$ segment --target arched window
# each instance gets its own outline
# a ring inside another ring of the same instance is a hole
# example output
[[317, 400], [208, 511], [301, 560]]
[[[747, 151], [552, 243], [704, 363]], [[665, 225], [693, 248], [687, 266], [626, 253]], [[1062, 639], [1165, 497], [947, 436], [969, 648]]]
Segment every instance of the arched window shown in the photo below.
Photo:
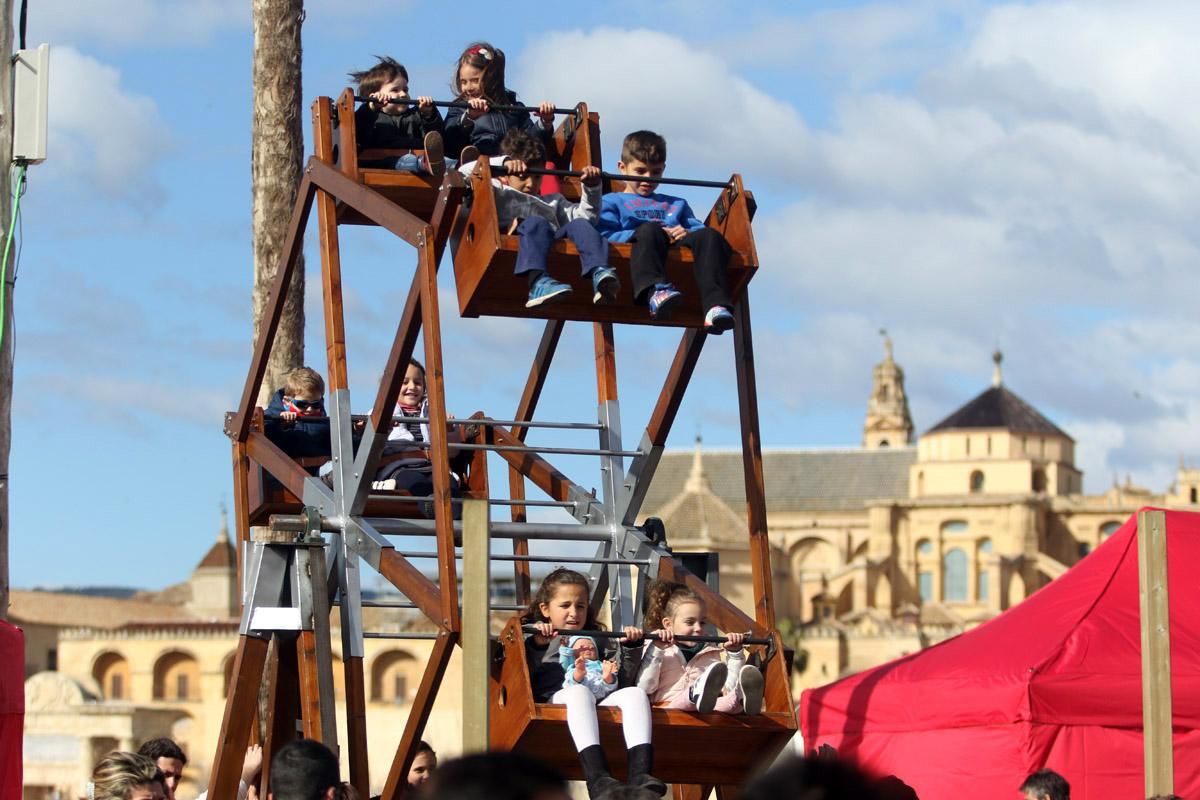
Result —
[[966, 521], [958, 520], [953, 520], [943, 523], [941, 528], [943, 535], [955, 535], [967, 533], [968, 525]]
[[371, 669], [371, 690], [370, 699], [374, 702], [390, 703], [400, 705], [408, 703], [412, 698], [420, 679], [422, 671], [421, 666], [411, 653], [399, 650], [388, 650], [375, 657]]
[[1101, 525], [1099, 529], [1099, 538], [1102, 543], [1104, 541], [1119, 529], [1122, 523], [1118, 521], [1110, 521]]
[[924, 491], [925, 477], [923, 471], [919, 471], [917, 477], [917, 482], [916, 495], [919, 497], [924, 495]]
[[1045, 471], [1040, 468], [1038, 468], [1033, 471], [1031, 485], [1032, 491], [1038, 493], [1046, 491], [1047, 483], [1047, 479]]
[[1189, 490], [1190, 503], [1195, 504], [1198, 502], [1198, 491], [1197, 487], [1191, 487]]
[[103, 698], [111, 700], [128, 700], [129, 665], [126, 659], [118, 653], [109, 651], [101, 654], [94, 662], [92, 674], [100, 688]]
[[923, 570], [918, 573], [918, 588], [920, 597], [923, 602], [931, 602], [933, 593], [933, 575], [931, 571]]
[[952, 548], [946, 552], [943, 560], [944, 580], [944, 588], [943, 595], [946, 602], [966, 602], [968, 593], [967, 572], [968, 561], [966, 553], [960, 548]]
[[916, 551], [919, 556], [925, 556], [932, 555], [933, 551], [933, 547], [932, 542], [928, 539], [922, 539], [917, 544]]
[[889, 442], [886, 438], [879, 441], [878, 446], [881, 448], [885, 448], [889, 447]]
[[190, 701], [199, 699], [199, 668], [196, 659], [189, 654], [178, 651], [172, 651], [160, 656], [154, 667], [153, 700]]
[[976, 470], [971, 473], [969, 481], [970, 493], [979, 493], [983, 491], [984, 487], [984, 476], [983, 472], [979, 470]]

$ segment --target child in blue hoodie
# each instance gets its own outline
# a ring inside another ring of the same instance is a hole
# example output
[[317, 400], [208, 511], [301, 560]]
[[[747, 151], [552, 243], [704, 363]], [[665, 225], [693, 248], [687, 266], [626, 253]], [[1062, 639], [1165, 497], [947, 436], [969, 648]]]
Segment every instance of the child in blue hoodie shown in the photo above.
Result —
[[[331, 455], [330, 425], [323, 402], [324, 382], [320, 374], [308, 367], [297, 367], [286, 374], [284, 387], [276, 391], [264, 413], [264, 427], [266, 435], [286, 453], [294, 458], [327, 456]], [[316, 475], [316, 469], [311, 467], [310, 472]]]
[[648, 305], [652, 319], [666, 319], [683, 295], [666, 279], [665, 262], [669, 247], [676, 244], [690, 248], [694, 257], [694, 272], [705, 314], [704, 325], [706, 331], [719, 335], [734, 325], [726, 271], [732, 249], [721, 233], [705, 225], [694, 213], [684, 199], [654, 192], [658, 185], [653, 181], [665, 171], [666, 143], [662, 135], [642, 129], [625, 136], [618, 171], [630, 177], [623, 192], [611, 192], [603, 196], [597, 228], [609, 242], [632, 242], [631, 267], [635, 302]]

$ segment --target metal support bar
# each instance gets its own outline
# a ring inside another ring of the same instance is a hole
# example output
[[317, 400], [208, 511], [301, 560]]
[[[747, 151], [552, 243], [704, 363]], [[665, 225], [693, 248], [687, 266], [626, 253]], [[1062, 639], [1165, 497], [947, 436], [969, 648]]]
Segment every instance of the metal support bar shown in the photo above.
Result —
[[[599, 630], [571, 630], [571, 634], [603, 639], [623, 639], [626, 635], [620, 630], [607, 631]], [[727, 641], [727, 637], [721, 636], [695, 635], [675, 635], [674, 639], [685, 642], [708, 643], [723, 643]], [[754, 637], [750, 636], [750, 631], [746, 631], [746, 637], [743, 641], [745, 645], [758, 646], [770, 646], [772, 642], [771, 638]], [[643, 638], [652, 641], [658, 641], [659, 637], [654, 632], [646, 631]], [[535, 625], [525, 625], [521, 627], [525, 633], [538, 633]]]
[[366, 632], [363, 635], [365, 639], [413, 640], [437, 640], [442, 634], [430, 633], [404, 633]]
[[[520, 112], [537, 113], [541, 110], [539, 106], [531, 106], [507, 104], [496, 104], [488, 103], [488, 110], [506, 113]], [[433, 100], [431, 104], [436, 107], [445, 108], [456, 108], [465, 109], [469, 108], [468, 102], [463, 100]], [[556, 115], [574, 115], [578, 112], [576, 108], [566, 108], [554, 107], [552, 112]], [[361, 103], [380, 103], [370, 97], [356, 96], [353, 101]], [[396, 104], [417, 105], [415, 98], [411, 97]]]
[[1137, 525], [1141, 629], [1144, 766], [1146, 796], [1174, 794], [1173, 763], [1170, 631], [1168, 594], [1167, 535], [1165, 513], [1160, 510], [1138, 512]]
[[[518, 554], [498, 554], [492, 553], [489, 558], [493, 561], [559, 563], [564, 564], [568, 563], [591, 564], [597, 563], [648, 566], [653, 560], [647, 557], [639, 559], [617, 558], [597, 558]], [[400, 551], [399, 554], [411, 560], [430, 559], [438, 558], [438, 553], [431, 551]], [[461, 553], [457, 558], [462, 558]]]

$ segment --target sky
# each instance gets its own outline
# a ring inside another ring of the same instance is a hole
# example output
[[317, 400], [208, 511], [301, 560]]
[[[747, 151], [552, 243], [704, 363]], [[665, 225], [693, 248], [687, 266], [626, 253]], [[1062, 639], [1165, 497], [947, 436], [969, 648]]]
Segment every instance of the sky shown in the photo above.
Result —
[[[1200, 460], [1200, 325], [1194, 313], [1200, 203], [1200, 63], [1194, 57], [1200, 7], [1191, 2], [762, 2], [570, 3], [568, 16], [554, 20], [541, 4], [463, 2], [450, 20], [439, 2], [358, 1], [308, 0], [304, 36], [304, 97], [335, 96], [379, 53], [407, 64], [414, 92], [446, 97], [458, 53], [474, 39], [489, 39], [508, 54], [508, 84], [524, 101], [586, 102], [600, 114], [605, 165], [613, 168], [624, 132], [651, 127], [669, 140], [668, 175], [715, 179], [739, 172], [760, 203], [754, 230], [762, 267], [750, 285], [763, 445], [768, 448], [857, 446], [883, 328], [893, 339], [919, 433], [991, 385], [992, 351], [1003, 350], [1005, 384], [1074, 436], [1087, 492], [1102, 492], [1117, 476], [1162, 492], [1182, 459]], [[232, 493], [229, 440], [222, 434], [222, 413], [235, 407], [249, 365], [251, 325], [250, 131], [252, 30], [245, 0], [32, 0], [27, 42], [51, 44], [49, 157], [30, 169], [20, 228], [11, 476], [11, 580], [15, 587], [97, 584], [160, 587], [184, 579], [211, 544]], [[413, 271], [413, 250], [378, 230], [342, 229], [352, 399], [356, 411], [368, 411]], [[542, 326], [532, 321], [457, 318], [451, 269], [441, 270], [448, 409], [462, 417], [478, 409], [506, 419], [514, 409]], [[672, 448], [739, 446], [731, 336], [708, 342], [669, 443]], [[634, 326], [617, 334], [622, 422], [629, 448], [640, 438], [679, 336]], [[569, 324], [538, 416], [559, 421], [595, 420], [590, 327]], [[308, 252], [308, 363], [325, 373], [315, 238]], [[585, 487], [600, 484], [596, 466], [564, 459], [561, 466]], [[532, 442], [590, 447], [595, 441], [538, 433]], [[716, 199], [710, 189], [685, 194], [701, 210]]]

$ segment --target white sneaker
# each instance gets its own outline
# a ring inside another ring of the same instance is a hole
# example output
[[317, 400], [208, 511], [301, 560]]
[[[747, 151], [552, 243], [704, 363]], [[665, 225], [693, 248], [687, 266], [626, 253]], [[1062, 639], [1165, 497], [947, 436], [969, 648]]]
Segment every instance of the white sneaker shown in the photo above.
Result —
[[739, 672], [737, 690], [741, 698], [744, 713], [748, 715], [756, 715], [761, 713], [763, 704], [764, 680], [762, 673], [757, 667], [750, 665], [744, 665]]
[[372, 482], [372, 489], [378, 491], [391, 491], [396, 489], [397, 481], [394, 479], [377, 480]]
[[693, 687], [691, 696], [698, 712], [707, 713], [712, 711], [717, 700], [720, 696], [728, 674], [726, 663], [718, 661], [707, 668]]

